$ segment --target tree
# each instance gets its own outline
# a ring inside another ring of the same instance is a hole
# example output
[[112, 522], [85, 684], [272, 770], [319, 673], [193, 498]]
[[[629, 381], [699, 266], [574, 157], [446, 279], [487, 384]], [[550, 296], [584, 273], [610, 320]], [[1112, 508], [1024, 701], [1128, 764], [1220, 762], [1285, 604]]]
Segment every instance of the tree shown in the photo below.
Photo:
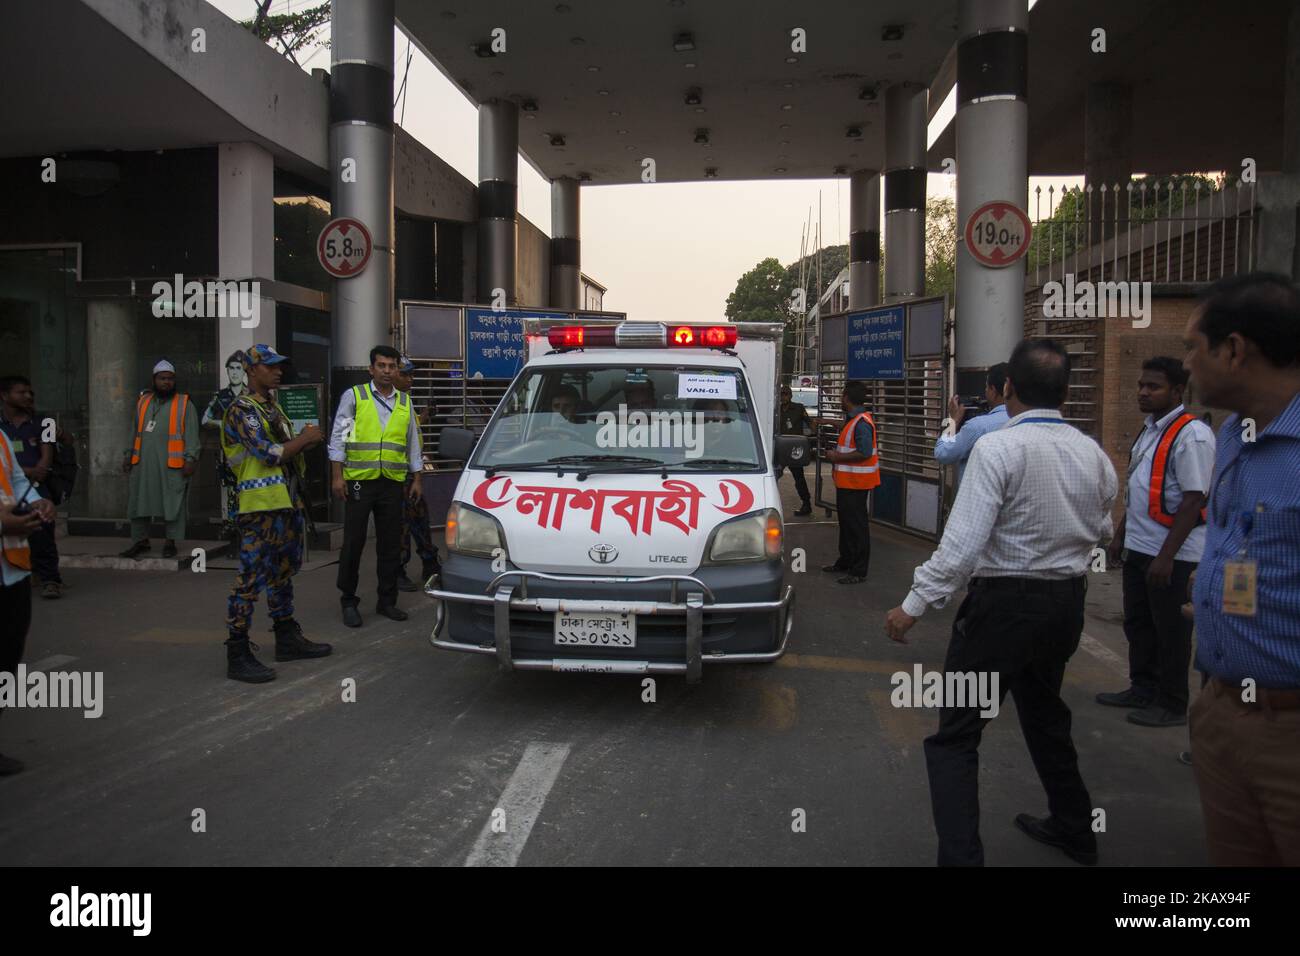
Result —
[[325, 27], [331, 20], [331, 10], [329, 0], [293, 13], [270, 15], [268, 11], [271, 0], [259, 0], [258, 15], [253, 19], [241, 21], [241, 25], [248, 29], [265, 42], [270, 43], [275, 40], [286, 57], [296, 64], [297, 60], [294, 54], [307, 46], [317, 45], [329, 48], [330, 40], [321, 38]]
[[951, 301], [955, 301], [955, 274], [957, 223], [955, 202], [948, 198], [927, 199], [926, 207], [925, 260], [925, 292], [927, 296], [947, 294]]
[[787, 269], [783, 268], [776, 258], [768, 257], [741, 276], [734, 291], [727, 297], [725, 314], [732, 322], [776, 322], [784, 325], [791, 317], [790, 300], [795, 284]]

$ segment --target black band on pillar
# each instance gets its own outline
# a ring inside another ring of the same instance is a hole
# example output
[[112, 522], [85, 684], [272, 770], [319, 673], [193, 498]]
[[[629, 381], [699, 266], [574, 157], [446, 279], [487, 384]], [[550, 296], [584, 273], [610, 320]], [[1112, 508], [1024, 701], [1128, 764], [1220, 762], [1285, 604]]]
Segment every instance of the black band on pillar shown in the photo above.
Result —
[[884, 176], [885, 213], [900, 210], [924, 209], [926, 202], [927, 171], [921, 167], [887, 171]]
[[1027, 100], [1027, 76], [1028, 34], [1022, 31], [1001, 31], [972, 36], [959, 44], [957, 54], [957, 103], [959, 107], [974, 100], [997, 96]]
[[393, 74], [373, 65], [358, 63], [343, 63], [334, 65], [330, 81], [330, 122], [364, 121], [387, 130], [393, 129], [392, 89]]
[[477, 211], [479, 219], [507, 219], [512, 220], [516, 218], [517, 184], [496, 180], [480, 182], [477, 193]]
[[580, 240], [576, 238], [562, 237], [551, 237], [551, 266], [580, 266]]
[[877, 230], [862, 230], [851, 233], [849, 238], [850, 250], [849, 262], [879, 262], [880, 256], [880, 236]]

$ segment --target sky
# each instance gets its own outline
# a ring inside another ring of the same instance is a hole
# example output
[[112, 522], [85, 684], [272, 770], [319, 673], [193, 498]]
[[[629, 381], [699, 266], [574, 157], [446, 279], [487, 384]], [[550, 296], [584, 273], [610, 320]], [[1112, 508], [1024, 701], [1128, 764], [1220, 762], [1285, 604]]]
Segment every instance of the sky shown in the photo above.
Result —
[[[723, 318], [726, 300], [738, 278], [764, 258], [775, 257], [785, 265], [797, 260], [809, 212], [815, 225], [820, 207], [823, 246], [847, 243], [849, 183], [844, 179], [582, 186], [581, 200], [581, 270], [608, 288], [603, 307], [643, 320], [715, 321]], [[404, 105], [399, 100], [395, 115], [405, 130], [471, 181], [477, 182], [477, 108], [413, 45]], [[521, 157], [519, 164], [519, 213], [550, 234], [550, 184]], [[207, 0], [233, 19], [250, 19], [257, 10], [256, 0]], [[955, 196], [954, 176], [929, 175], [929, 196]], [[299, 56], [303, 68], [329, 68], [329, 50], [320, 47]], [[408, 39], [395, 35], [395, 82], [400, 85], [407, 60]], [[307, 8], [314, 0], [273, 0], [271, 12]], [[949, 101], [937, 114], [930, 130], [932, 140], [954, 109]]]

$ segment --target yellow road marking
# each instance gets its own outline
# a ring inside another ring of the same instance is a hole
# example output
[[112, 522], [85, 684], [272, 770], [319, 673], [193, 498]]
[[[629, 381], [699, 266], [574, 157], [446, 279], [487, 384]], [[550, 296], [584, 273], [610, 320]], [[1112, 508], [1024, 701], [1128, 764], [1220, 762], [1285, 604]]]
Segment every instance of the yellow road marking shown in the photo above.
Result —
[[776, 661], [776, 666], [801, 669], [891, 675], [901, 669], [910, 673], [914, 662], [907, 662], [817, 655], [805, 655], [788, 653]]

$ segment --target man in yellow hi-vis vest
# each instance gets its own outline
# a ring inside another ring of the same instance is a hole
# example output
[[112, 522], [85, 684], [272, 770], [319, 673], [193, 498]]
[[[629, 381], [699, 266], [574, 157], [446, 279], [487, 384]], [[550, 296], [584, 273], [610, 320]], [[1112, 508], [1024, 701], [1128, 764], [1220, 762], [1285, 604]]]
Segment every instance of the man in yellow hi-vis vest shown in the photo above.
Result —
[[307, 424], [296, 437], [285, 413], [271, 395], [281, 382], [281, 364], [288, 360], [268, 345], [258, 344], [244, 352], [242, 360], [247, 373], [249, 392], [233, 401], [223, 417], [222, 444], [225, 460], [235, 474], [237, 502], [236, 525], [240, 535], [239, 573], [228, 601], [228, 678], [255, 684], [273, 680], [276, 672], [254, 658], [248, 632], [258, 592], [265, 590], [275, 637], [276, 662], [327, 656], [332, 646], [308, 640], [294, 617], [292, 576], [301, 568], [304, 529], [303, 500], [297, 485], [305, 470], [301, 453], [320, 444], [324, 437], [316, 424]]
[[378, 613], [396, 621], [406, 620], [407, 614], [396, 606], [400, 565], [400, 543], [405, 494], [420, 498], [420, 481], [406, 482], [409, 474], [423, 471], [418, 422], [408, 395], [394, 387], [402, 355], [393, 348], [380, 345], [370, 350], [370, 382], [349, 389], [340, 396], [328, 447], [331, 469], [332, 494], [345, 502], [344, 539], [340, 555], [337, 583], [341, 596], [343, 622], [351, 628], [362, 625], [356, 590], [370, 515], [375, 517]]

